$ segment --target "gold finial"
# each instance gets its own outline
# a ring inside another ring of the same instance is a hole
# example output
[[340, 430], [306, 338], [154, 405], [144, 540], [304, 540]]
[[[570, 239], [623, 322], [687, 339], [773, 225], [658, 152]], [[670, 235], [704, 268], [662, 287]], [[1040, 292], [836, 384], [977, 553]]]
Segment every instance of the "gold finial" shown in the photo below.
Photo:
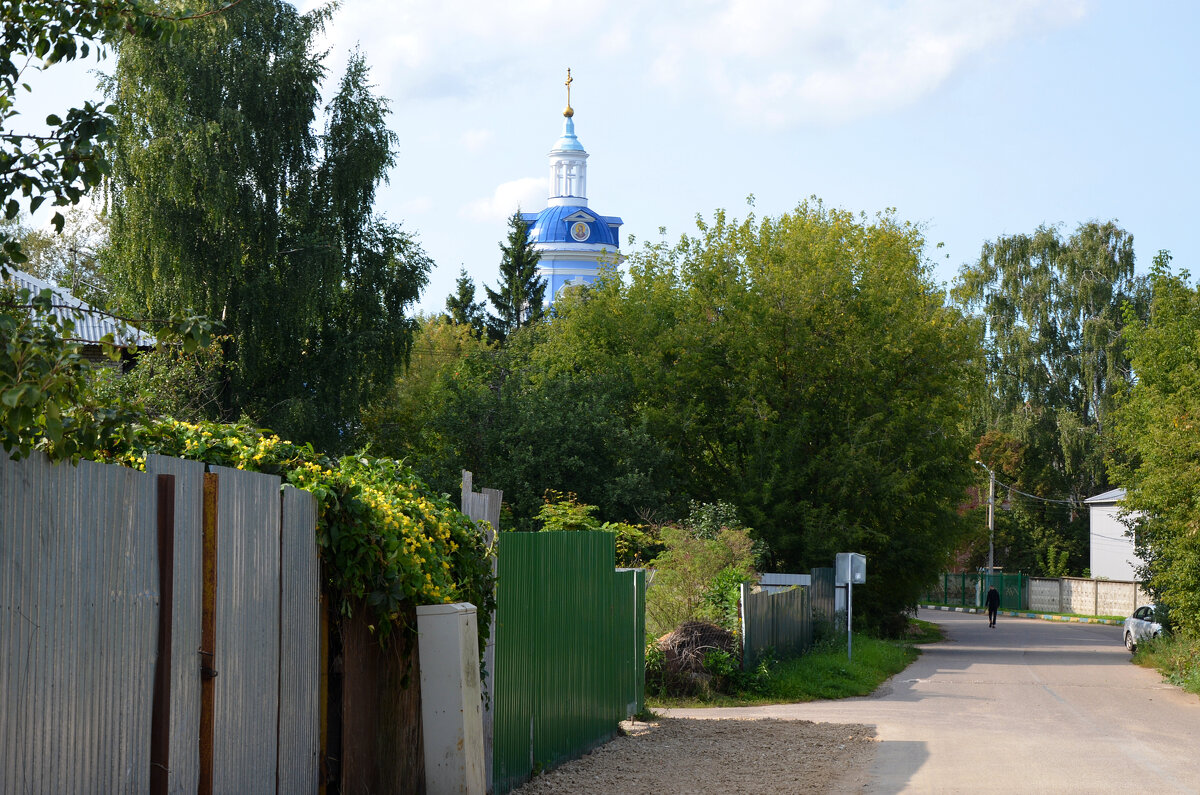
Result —
[[571, 118], [574, 112], [570, 104], [570, 87], [573, 80], [570, 68], [567, 68], [567, 78], [564, 85], [567, 87], [567, 105], [563, 113], [564, 117]]

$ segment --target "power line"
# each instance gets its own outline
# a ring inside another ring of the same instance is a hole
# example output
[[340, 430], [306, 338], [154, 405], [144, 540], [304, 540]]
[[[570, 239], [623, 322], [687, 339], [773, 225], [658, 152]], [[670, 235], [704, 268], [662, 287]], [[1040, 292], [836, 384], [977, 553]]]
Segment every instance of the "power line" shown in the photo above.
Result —
[[997, 484], [1005, 488], [1009, 491], [1038, 501], [1049, 503], [1072, 505], [1078, 505], [1082, 503], [1082, 500], [1061, 500], [1046, 498], [1019, 490], [1009, 484], [1005, 484], [997, 480]]

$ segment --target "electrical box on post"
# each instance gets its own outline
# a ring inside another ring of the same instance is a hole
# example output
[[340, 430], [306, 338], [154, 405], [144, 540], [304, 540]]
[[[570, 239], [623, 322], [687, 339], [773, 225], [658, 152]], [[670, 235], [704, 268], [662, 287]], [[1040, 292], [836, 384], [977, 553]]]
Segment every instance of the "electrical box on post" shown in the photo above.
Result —
[[835, 578], [837, 586], [851, 584], [855, 585], [864, 584], [866, 580], [866, 559], [864, 555], [856, 553], [837, 553], [835, 567]]

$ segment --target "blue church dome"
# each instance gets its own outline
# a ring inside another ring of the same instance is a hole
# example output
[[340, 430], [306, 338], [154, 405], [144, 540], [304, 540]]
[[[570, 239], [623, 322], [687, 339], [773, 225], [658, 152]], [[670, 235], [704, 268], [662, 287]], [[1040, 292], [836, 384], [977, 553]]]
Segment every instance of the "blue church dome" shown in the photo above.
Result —
[[622, 221], [619, 217], [602, 216], [585, 207], [564, 205], [547, 207], [539, 213], [523, 213], [522, 218], [529, 227], [529, 241], [535, 244], [560, 243], [584, 243], [619, 248], [619, 231]]

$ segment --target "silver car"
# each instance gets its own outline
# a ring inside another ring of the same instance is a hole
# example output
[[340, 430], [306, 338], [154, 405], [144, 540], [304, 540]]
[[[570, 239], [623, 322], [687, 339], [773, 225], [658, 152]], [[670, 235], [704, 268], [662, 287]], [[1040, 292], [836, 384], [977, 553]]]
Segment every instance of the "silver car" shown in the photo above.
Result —
[[1158, 621], [1155, 605], [1147, 605], [1137, 608], [1131, 616], [1125, 619], [1123, 624], [1124, 644], [1130, 652], [1134, 651], [1138, 642], [1144, 639], [1158, 637], [1162, 631], [1162, 624]]

